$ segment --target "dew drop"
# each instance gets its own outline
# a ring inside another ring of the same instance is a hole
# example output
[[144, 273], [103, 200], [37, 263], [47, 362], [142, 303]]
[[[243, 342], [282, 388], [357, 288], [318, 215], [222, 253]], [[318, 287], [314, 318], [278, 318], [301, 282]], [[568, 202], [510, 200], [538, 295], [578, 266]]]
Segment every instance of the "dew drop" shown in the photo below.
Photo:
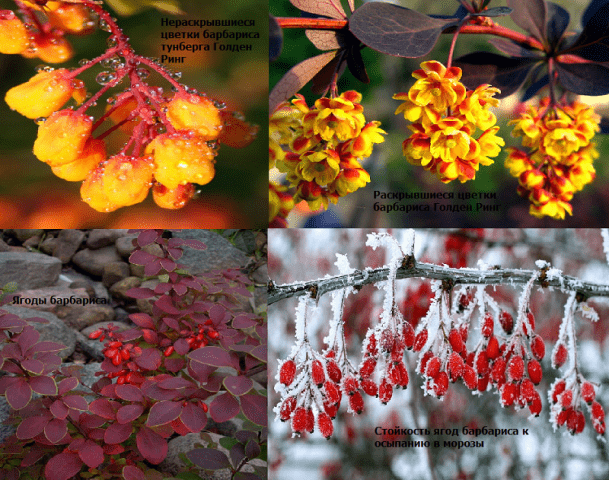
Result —
[[115, 37], [109, 37], [106, 42], [108, 47], [111, 48], [117, 46], [117, 41]]
[[177, 81], [177, 80], [181, 79], [182, 75], [182, 72], [172, 72], [171, 71], [170, 76], [172, 79]]
[[186, 91], [187, 93], [195, 95], [198, 95], [199, 91], [194, 88], [187, 88]]
[[236, 119], [241, 121], [245, 121], [246, 120], [244, 115], [240, 112], [236, 111], [234, 112], [232, 112], [232, 117]]
[[111, 82], [116, 79], [116, 74], [112, 72], [108, 71], [104, 71], [99, 73], [96, 77], [96, 82], [101, 85], [105, 85]]
[[39, 125], [43, 124], [46, 120], [46, 118], [44, 117], [39, 117], [35, 119], [35, 123], [38, 125]]
[[189, 164], [185, 162], [179, 162], [177, 165], [178, 168], [183, 168], [185, 169], [189, 167]]
[[53, 68], [45, 65], [37, 65], [39, 66], [35, 67], [35, 71], [38, 73], [43, 72], [49, 72], [54, 70]]
[[78, 60], [80, 61], [78, 62], [80, 66], [84, 66], [88, 64], [89, 62], [89, 60], [87, 59], [80, 59], [82, 60]]
[[224, 109], [226, 106], [225, 102], [213, 101], [213, 105], [218, 109]]
[[112, 30], [111, 26], [106, 21], [106, 20], [100, 18], [98, 23], [100, 29], [107, 32], [111, 32]]
[[116, 98], [114, 96], [110, 96], [107, 100], [107, 103], [111, 105], [112, 105], [116, 102]]
[[136, 75], [140, 78], [146, 78], [150, 75], [150, 71], [148, 69], [144, 68], [137, 68], [136, 71]]

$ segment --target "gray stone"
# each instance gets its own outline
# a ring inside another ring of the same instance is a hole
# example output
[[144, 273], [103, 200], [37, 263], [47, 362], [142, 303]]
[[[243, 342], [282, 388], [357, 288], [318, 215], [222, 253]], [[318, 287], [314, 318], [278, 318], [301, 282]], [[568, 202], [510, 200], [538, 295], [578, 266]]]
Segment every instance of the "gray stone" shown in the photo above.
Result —
[[133, 297], [128, 297], [126, 294], [127, 291], [132, 288], [136, 288], [140, 286], [142, 281], [139, 277], [130, 276], [126, 278], [115, 283], [110, 289], [110, 293], [116, 298], [123, 300], [127, 300], [134, 301]]
[[144, 271], [144, 266], [140, 265], [130, 264], [130, 275], [136, 277], [142, 278], [145, 276]]
[[41, 251], [47, 254], [52, 255], [54, 250], [57, 243], [57, 239], [55, 237], [49, 236], [48, 238], [44, 238], [46, 239], [41, 243], [40, 248]]
[[116, 240], [128, 234], [128, 229], [92, 229], [89, 233], [87, 241], [86, 246], [91, 249], [97, 249], [114, 244]]
[[3, 425], [4, 420], [8, 419], [9, 415], [12, 410], [5, 397], [6, 396], [0, 396], [0, 444], [2, 444], [5, 440], [16, 432], [16, 427], [9, 425]]
[[238, 268], [246, 265], [249, 259], [242, 251], [233, 246], [230, 242], [214, 232], [206, 230], [182, 230], [181, 232], [177, 232], [175, 236], [186, 239], [195, 239], [200, 241], [206, 245], [208, 249], [202, 250], [198, 250], [184, 246], [184, 254], [178, 262], [188, 266], [189, 273], [197, 274], [217, 269]]
[[0, 252], [0, 285], [3, 285], [11, 281], [15, 281], [19, 290], [35, 289], [53, 285], [57, 282], [61, 269], [61, 261], [57, 259], [43, 254], [28, 252], [12, 252]]
[[116, 283], [121, 280], [129, 276], [130, 272], [129, 264], [124, 262], [118, 261], [120, 262], [113, 262], [105, 265], [103, 270], [102, 281], [103, 285], [109, 288]]
[[103, 342], [99, 342], [98, 339], [89, 339], [88, 336], [83, 335], [81, 332], [76, 332], [76, 341], [79, 346], [82, 350], [84, 352], [94, 359], [100, 362], [104, 360], [103, 349], [105, 348]]
[[135, 247], [132, 241], [138, 237], [134, 235], [130, 236], [124, 236], [116, 240], [115, 245], [118, 252], [122, 257], [127, 257], [131, 254]]
[[72, 257], [72, 262], [81, 269], [93, 275], [100, 277], [102, 277], [104, 265], [109, 263], [121, 261], [121, 259], [114, 246], [107, 246], [96, 250], [92, 250], [87, 248], [79, 251]]
[[16, 238], [20, 241], [23, 242], [28, 239], [32, 237], [37, 236], [41, 237], [45, 234], [43, 229], [5, 229], [4, 232], [8, 235]]
[[96, 304], [92, 304], [84, 306], [80, 305], [63, 307], [55, 313], [60, 318], [70, 327], [79, 331], [91, 325], [103, 322], [110, 322], [114, 320], [116, 316], [114, 310], [110, 305]]
[[[153, 314], [153, 304], [155, 300], [156, 302], [156, 297], [150, 297], [152, 298], [138, 299], [136, 300], [136, 304], [141, 312], [151, 315]], [[153, 279], [145, 281], [141, 284], [141, 288], [151, 288], [153, 291], [160, 282], [158, 279]]]
[[70, 229], [65, 229], [60, 231], [55, 242], [55, 246], [53, 250], [53, 256], [59, 259], [64, 264], [68, 263], [81, 245], [85, 237], [85, 233], [80, 230]]
[[41, 243], [41, 237], [37, 235], [32, 237], [31, 237], [26, 240], [23, 242], [23, 246], [29, 249], [36, 249], [38, 248], [40, 243]]
[[64, 344], [67, 348], [57, 353], [62, 358], [66, 358], [74, 352], [76, 340], [75, 332], [69, 328], [55, 315], [49, 312], [40, 311], [32, 309], [14, 306], [3, 306], [2, 309], [10, 313], [15, 314], [24, 319], [35, 317], [41, 317], [48, 320], [48, 324], [32, 322], [30, 324], [40, 333], [40, 337], [39, 341], [49, 341]]
[[6, 252], [10, 251], [10, 246], [1, 239], [0, 240], [0, 252]]

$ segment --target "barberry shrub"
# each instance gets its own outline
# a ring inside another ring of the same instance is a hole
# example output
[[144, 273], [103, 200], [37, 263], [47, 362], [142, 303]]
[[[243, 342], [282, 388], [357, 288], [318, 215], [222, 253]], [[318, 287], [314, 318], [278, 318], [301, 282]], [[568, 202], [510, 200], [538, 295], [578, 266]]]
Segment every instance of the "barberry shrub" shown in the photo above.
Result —
[[[221, 424], [238, 416], [243, 420], [243, 428], [220, 443], [230, 450], [230, 458], [216, 448], [196, 448], [185, 454], [191, 471], [228, 469], [232, 479], [254, 458], [266, 459], [267, 413], [266, 389], [254, 384], [252, 376], [266, 369], [266, 323], [260, 315], [242, 311], [243, 298], [251, 296], [251, 281], [238, 269], [215, 271], [193, 276], [178, 263], [184, 246], [203, 250], [206, 246], [197, 240], [163, 237], [163, 230], [139, 231], [130, 260], [132, 264], [144, 266], [145, 276], [160, 280], [155, 288], [133, 288], [126, 293], [135, 299], [151, 299], [152, 313], [132, 313], [129, 318], [136, 326], [121, 333], [112, 325], [89, 334], [90, 338], [105, 342], [99, 380], [89, 387], [82, 385], [78, 366], [62, 366], [57, 352], [66, 347], [58, 343], [39, 340], [38, 331], [17, 316], [0, 310], [0, 358], [5, 375], [0, 378], [0, 394], [4, 395], [12, 411], [8, 422], [17, 429], [0, 447], [0, 478], [14, 480], [37, 478], [60, 480], [75, 478], [140, 480], [146, 478], [162, 480], [163, 474], [156, 467], [167, 457], [169, 440], [175, 436], [204, 432], [209, 418]], [[255, 466], [248, 478], [264, 478], [265, 470]]]
[[[462, 230], [449, 232], [392, 230], [392, 234], [351, 229], [347, 232], [287, 231], [273, 230], [270, 235], [271, 261], [269, 300], [271, 314], [272, 350], [278, 359], [274, 401], [277, 422], [270, 429], [276, 444], [287, 442], [285, 438], [319, 433], [344, 451], [342, 476], [358, 471], [364, 477], [380, 468], [403, 461], [413, 462], [425, 470], [427, 462], [417, 457], [426, 446], [435, 460], [429, 465], [440, 478], [456, 478], [440, 472], [452, 472], [468, 455], [485, 468], [470, 478], [495, 478], [497, 473], [492, 466], [498, 447], [509, 456], [526, 430], [536, 448], [559, 449], [564, 437], [581, 434], [604, 442], [605, 428], [603, 387], [606, 370], [596, 342], [601, 343], [608, 332], [598, 320], [608, 313], [602, 302], [609, 294], [609, 285], [593, 283], [607, 273], [588, 275], [589, 266], [599, 261], [603, 273], [608, 271], [599, 231], [570, 231]], [[552, 471], [556, 456], [550, 455], [524, 465], [534, 471]], [[295, 317], [284, 307], [289, 297], [298, 297]], [[280, 445], [276, 451], [277, 464], [291, 462]], [[349, 459], [359, 457], [374, 459], [370, 466], [354, 465]], [[459, 441], [468, 443], [484, 441], [484, 448], [457, 448]], [[588, 452], [603, 463], [601, 442], [596, 450], [591, 446]], [[295, 335], [295, 344], [290, 348], [284, 336]], [[514, 451], [510, 460], [517, 469], [520, 461]]]
[[[30, 66], [33, 78], [2, 92], [8, 107], [37, 122], [39, 132], [33, 145], [34, 156], [49, 166], [55, 176], [68, 181], [81, 183], [80, 196], [90, 207], [100, 212], [110, 212], [145, 201], [149, 193], [158, 207], [174, 210], [180, 209], [205, 192], [203, 186], [214, 180], [220, 150], [247, 147], [255, 138], [258, 127], [247, 122], [242, 114], [234, 110], [246, 106], [232, 94], [221, 92], [222, 100], [181, 82], [182, 73], [166, 66], [168, 61], [139, 55], [117, 21], [99, 1], [81, 0], [16, 2], [16, 10], [0, 10], [0, 52], [39, 58], [46, 64]], [[71, 35], [87, 35], [97, 30], [103, 31], [93, 41], [100, 41], [93, 59], [71, 60], [75, 53], [68, 40]], [[192, 56], [193, 45], [181, 43], [189, 48], [188, 56], [181, 57], [186, 70], [203, 57], [205, 62], [213, 62], [208, 52]], [[181, 11], [175, 2], [167, 2], [164, 15]], [[161, 31], [149, 37], [161, 51]], [[119, 12], [131, 11], [130, 7], [119, 1]], [[192, 34], [179, 27], [179, 35]], [[154, 18], [154, 28], [161, 20]], [[225, 178], [221, 184], [231, 183]]]
[[[396, 142], [387, 140], [396, 134], [376, 120], [367, 123], [353, 114], [367, 100], [374, 117], [389, 114], [387, 90], [395, 89], [395, 113], [406, 118], [408, 133], [400, 151], [410, 165], [419, 166], [445, 184], [475, 181], [477, 174], [490, 179], [489, 166], [501, 162], [517, 180], [516, 192], [528, 200], [530, 216], [560, 220], [573, 213], [572, 198], [596, 178], [594, 162], [599, 156], [594, 138], [607, 122], [576, 95], [598, 96], [609, 93], [605, 17], [609, 9], [609, 1], [592, 0], [583, 13], [580, 33], [569, 32], [570, 14], [565, 8], [547, 0], [507, 1], [507, 8], [489, 0], [464, 0], [458, 5], [432, 3], [424, 13], [387, 2], [348, 2], [348, 11], [340, 1], [289, 0], [270, 9], [284, 16], [271, 19], [271, 60], [279, 59], [271, 68], [273, 89], [270, 94], [270, 163], [273, 180], [270, 185], [270, 225], [287, 226], [287, 216], [297, 205], [300, 213], [318, 212], [370, 183], [376, 194], [365, 197], [368, 208], [383, 212], [410, 212], [411, 205], [384, 203], [382, 199], [426, 198], [431, 180], [399, 161]], [[469, 51], [455, 59], [455, 46], [471, 35], [488, 35], [489, 51]], [[509, 146], [500, 157], [508, 135], [497, 121], [496, 109], [510, 110], [513, 137], [521, 138], [521, 147]], [[464, 189], [451, 187], [430, 198], [455, 199]], [[432, 59], [424, 61], [402, 61], [365, 54], [367, 50], [393, 57], [416, 59], [432, 54]], [[501, 104], [500, 100], [515, 93], [521, 103], [515, 109]], [[450, 46], [434, 48], [443, 35], [450, 37]], [[518, 29], [514, 30], [501, 25], [508, 14]], [[415, 209], [438, 212], [438, 208], [417, 205]], [[377, 165], [396, 157], [387, 169]], [[303, 52], [295, 62], [294, 44]], [[281, 55], [283, 36], [285, 32], [286, 55]], [[313, 97], [303, 88], [310, 83]], [[498, 173], [493, 175], [492, 186], [497, 184]], [[419, 188], [404, 188], [405, 181]], [[345, 97], [358, 99], [346, 105]], [[301, 11], [300, 18], [289, 4]], [[305, 34], [291, 33], [294, 28]], [[404, 79], [414, 77], [414, 84]]]

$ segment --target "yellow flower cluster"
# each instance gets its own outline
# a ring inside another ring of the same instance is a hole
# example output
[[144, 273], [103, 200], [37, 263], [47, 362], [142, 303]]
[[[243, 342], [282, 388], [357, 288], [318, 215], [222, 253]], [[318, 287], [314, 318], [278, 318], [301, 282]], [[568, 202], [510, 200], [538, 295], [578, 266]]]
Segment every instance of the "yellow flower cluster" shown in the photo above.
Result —
[[[421, 64], [421, 69], [415, 70], [412, 75], [417, 80], [408, 92], [395, 94], [392, 98], [404, 101], [397, 109], [395, 113], [403, 113], [404, 117], [412, 123], [408, 128], [414, 133], [403, 142], [403, 154], [411, 164], [420, 166], [437, 175], [442, 182], [447, 183], [456, 179], [462, 182], [473, 179], [480, 165], [490, 165], [494, 161], [489, 157], [496, 157], [505, 143], [501, 137], [495, 136], [500, 127], [495, 126], [496, 117], [488, 108], [497, 106], [500, 101], [493, 96], [500, 91], [487, 84], [479, 86], [473, 91], [469, 90], [459, 81], [462, 73], [458, 67], [447, 68], [438, 61], [426, 61]], [[483, 130], [480, 136], [476, 134], [477, 129]]]
[[529, 152], [511, 147], [505, 163], [511, 174], [519, 180], [518, 193], [531, 201], [530, 214], [539, 218], [547, 216], [557, 219], [564, 219], [566, 213], [572, 214], [572, 206], [569, 202], [574, 194], [595, 178], [593, 162], [599, 155], [591, 141], [594, 136], [600, 129], [599, 125], [600, 117], [588, 106], [578, 101], [552, 108], [548, 97], [540, 101], [539, 106], [529, 106], [528, 110], [510, 123], [515, 125], [512, 136], [521, 137], [523, 146], [528, 147]]
[[[328, 208], [329, 202], [337, 203], [338, 199], [355, 191], [370, 182], [370, 176], [360, 163], [362, 159], [371, 156], [374, 144], [384, 142], [383, 134], [387, 133], [380, 128], [380, 121], [366, 122], [361, 104], [361, 94], [355, 91], [347, 91], [336, 97], [318, 99], [310, 109], [303, 96], [299, 94], [291, 103], [285, 102], [276, 109], [270, 119], [269, 169], [276, 166], [282, 173], [286, 173], [290, 187], [295, 187], [296, 192], [292, 200], [296, 203], [304, 199], [311, 209]], [[286, 209], [284, 203], [278, 202], [278, 190], [275, 186], [270, 192], [271, 211], [281, 215]]]

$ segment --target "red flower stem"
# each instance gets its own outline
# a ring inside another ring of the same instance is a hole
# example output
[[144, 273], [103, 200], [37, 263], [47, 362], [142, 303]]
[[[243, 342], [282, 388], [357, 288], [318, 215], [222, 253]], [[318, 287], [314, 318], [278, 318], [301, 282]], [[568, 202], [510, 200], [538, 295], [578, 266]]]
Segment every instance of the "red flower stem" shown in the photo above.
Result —
[[[134, 96], [131, 94], [126, 95], [117, 102], [95, 122], [92, 128], [93, 131], [99, 127], [112, 113], [122, 105], [130, 100]], [[125, 119], [126, 122], [132, 119]]]
[[119, 49], [118, 47], [113, 47], [115, 48], [110, 49], [100, 56], [90, 61], [78, 68], [73, 70], [69, 71], [68, 78], [74, 78], [94, 65], [108, 58], [110, 58], [117, 54]]
[[104, 86], [90, 98], [78, 108], [77, 113], [82, 114], [90, 107], [94, 105], [97, 101], [103, 95], [111, 88], [117, 85], [127, 74], [127, 70], [121, 70], [117, 71], [117, 75], [115, 79]]
[[[535, 49], [543, 51], [544, 49], [543, 45], [533, 37], [522, 34], [501, 26], [495, 24], [491, 26], [473, 25], [466, 25], [461, 28], [460, 33], [467, 34], [488, 34], [507, 38]], [[339, 30], [344, 28], [349, 24], [347, 20], [322, 19], [308, 18], [291, 18], [281, 17], [276, 19], [279, 25], [283, 28], [325, 29], [326, 30]], [[449, 30], [442, 33], [453, 33]]]
[[446, 68], [450, 68], [452, 64], [453, 56], [457, 38], [463, 27], [466, 22], [469, 21], [470, 17], [469, 15], [466, 15], [460, 22], [458, 25], [451, 41]]

